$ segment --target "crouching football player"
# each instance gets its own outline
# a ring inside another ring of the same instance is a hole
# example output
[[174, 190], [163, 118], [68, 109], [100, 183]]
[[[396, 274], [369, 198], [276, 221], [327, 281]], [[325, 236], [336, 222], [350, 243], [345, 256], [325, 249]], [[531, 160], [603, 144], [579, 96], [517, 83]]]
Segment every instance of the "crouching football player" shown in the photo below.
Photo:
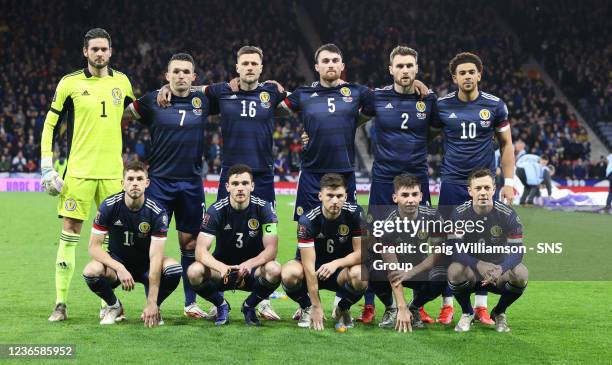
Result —
[[[189, 280], [196, 293], [216, 306], [217, 315], [215, 325], [223, 325], [229, 322], [230, 305], [220, 292], [237, 289], [251, 292], [242, 305], [242, 311], [247, 325], [261, 325], [256, 313], [256, 306], [263, 300], [269, 297], [280, 284], [281, 265], [275, 261], [278, 247], [277, 226], [277, 218], [271, 204], [251, 194], [254, 189], [252, 170], [247, 165], [237, 164], [229, 168], [226, 186], [229, 196], [219, 200], [210, 207], [204, 217], [196, 245], [196, 261], [188, 269]], [[215, 237], [216, 243], [214, 253], [208, 252]]]
[[498, 303], [491, 313], [497, 332], [510, 332], [506, 319], [506, 309], [521, 296], [527, 285], [528, 279], [528, 269], [521, 263], [524, 251], [522, 225], [517, 214], [509, 205], [493, 200], [495, 186], [493, 178], [489, 170], [481, 169], [471, 173], [468, 178], [468, 191], [472, 199], [455, 208], [451, 216], [452, 221], [474, 222], [475, 227], [482, 226], [483, 229], [476, 229], [471, 233], [466, 231], [458, 232], [455, 225], [455, 232], [449, 236], [449, 241], [454, 247], [452, 262], [448, 269], [449, 285], [456, 299], [461, 306], [463, 313], [455, 328], [457, 332], [468, 332], [475, 315], [470, 302], [470, 293], [483, 289], [501, 295]]
[[[382, 235], [378, 249], [371, 248], [369, 257], [372, 265], [369, 285], [386, 307], [382, 320], [379, 324], [380, 328], [390, 327], [402, 332], [425, 327], [420, 315], [420, 310], [426, 303], [441, 295], [446, 283], [448, 261], [439, 249], [445, 239], [442, 217], [436, 210], [420, 204], [423, 197], [420, 179], [408, 174], [400, 174], [393, 179], [394, 190], [393, 199], [398, 207], [390, 213], [384, 222], [384, 227], [401, 223], [401, 227], [410, 226], [420, 227], [416, 232], [395, 232]], [[379, 260], [387, 264], [394, 264], [405, 269], [394, 270], [390, 265], [390, 270], [374, 265], [374, 260]], [[404, 296], [404, 287], [413, 289], [414, 297], [408, 306]], [[397, 253], [403, 244], [417, 248], [414, 253]], [[392, 303], [395, 296], [396, 306]], [[388, 249], [383, 251], [385, 245]]]
[[[128, 164], [125, 169], [123, 179], [123, 192], [108, 197], [100, 206], [92, 228], [89, 245], [89, 253], [93, 260], [87, 264], [82, 274], [90, 289], [107, 303], [100, 324], [111, 324], [124, 319], [122, 306], [112, 289], [120, 285], [125, 291], [132, 291], [136, 282], [143, 283], [147, 295], [147, 302], [141, 317], [148, 328], [163, 324], [158, 306], [177, 288], [183, 270], [176, 260], [164, 256], [164, 245], [166, 240], [168, 219], [164, 210], [154, 201], [145, 197], [145, 190], [150, 183], [143, 163], [135, 161]], [[101, 247], [107, 233], [109, 237], [109, 253]]]
[[301, 216], [298, 222], [298, 251], [295, 258], [283, 266], [282, 275], [282, 284], [288, 296], [299, 304], [302, 311], [298, 325], [300, 327], [312, 327], [316, 330], [323, 330], [323, 314], [319, 293], [320, 288], [342, 293], [342, 297], [334, 314], [335, 319], [339, 325], [349, 328], [353, 326], [349, 308], [360, 299], [367, 286], [367, 282], [361, 279], [361, 236], [364, 228], [361, 207], [347, 203], [347, 188], [345, 180], [340, 174], [328, 173], [321, 177], [319, 199], [322, 204]]

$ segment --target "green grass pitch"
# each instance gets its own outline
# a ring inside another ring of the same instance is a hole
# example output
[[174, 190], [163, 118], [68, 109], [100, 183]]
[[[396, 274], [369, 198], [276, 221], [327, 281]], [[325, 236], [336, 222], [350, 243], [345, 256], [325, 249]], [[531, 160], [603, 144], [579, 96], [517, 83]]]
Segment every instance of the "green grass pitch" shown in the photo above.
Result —
[[[88, 259], [87, 250], [90, 222], [84, 224], [83, 235], [77, 250], [77, 266], [71, 287], [68, 310], [69, 321], [51, 324], [46, 320], [54, 304], [54, 263], [60, 227], [55, 211], [56, 200], [43, 194], [27, 193], [2, 193], [0, 197], [0, 207], [2, 262], [0, 266], [0, 344], [76, 344], [76, 362], [89, 364], [138, 363], [162, 364], [221, 363], [279, 364], [284, 363], [367, 363], [371, 364], [414, 363], [440, 364], [509, 363], [610, 363], [610, 326], [612, 322], [612, 286], [609, 281], [532, 281], [523, 297], [507, 311], [512, 332], [498, 335], [491, 327], [475, 325], [470, 333], [456, 334], [452, 326], [430, 325], [428, 329], [405, 334], [359, 324], [344, 334], [334, 333], [332, 320], [327, 321], [324, 333], [300, 329], [290, 318], [296, 306], [291, 300], [273, 299], [273, 306], [284, 320], [278, 322], [265, 322], [262, 328], [245, 327], [239, 308], [246, 292], [227, 293], [227, 297], [233, 308], [230, 325], [218, 328], [208, 321], [188, 319], [182, 316], [183, 298], [181, 285], [162, 306], [166, 326], [153, 329], [145, 329], [139, 319], [145, 300], [141, 284], [131, 293], [117, 292], [125, 307], [128, 321], [112, 326], [98, 325], [99, 299], [89, 291], [80, 274]], [[609, 245], [609, 217], [580, 213], [560, 213], [534, 209], [518, 209], [525, 226], [527, 245], [556, 238], [573, 237], [586, 228], [603, 245]], [[295, 223], [291, 221], [293, 197], [279, 196], [278, 205], [280, 245], [278, 259], [283, 264], [295, 253]], [[180, 258], [176, 234], [171, 231], [166, 250], [167, 255]], [[63, 363], [68, 360], [0, 360], [1, 362], [28, 363]], [[323, 292], [324, 307], [328, 317], [333, 294]], [[438, 313], [439, 299], [425, 307], [432, 316]], [[578, 256], [583, 261], [599, 253], [582, 251]], [[497, 295], [489, 295], [489, 308], [497, 301]], [[382, 316], [382, 307], [379, 302], [377, 320]], [[199, 302], [208, 310], [209, 305], [199, 298]], [[358, 307], [353, 307], [353, 315], [357, 317]], [[368, 197], [361, 196], [359, 201], [366, 202]], [[213, 202], [213, 196], [207, 196], [207, 202]], [[459, 308], [456, 304], [455, 322]]]

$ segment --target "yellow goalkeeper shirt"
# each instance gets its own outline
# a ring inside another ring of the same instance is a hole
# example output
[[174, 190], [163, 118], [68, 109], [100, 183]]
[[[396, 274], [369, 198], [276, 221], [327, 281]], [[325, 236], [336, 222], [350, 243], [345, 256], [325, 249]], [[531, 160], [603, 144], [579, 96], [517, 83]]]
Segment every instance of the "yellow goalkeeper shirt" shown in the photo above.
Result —
[[45, 120], [41, 142], [41, 158], [53, 157], [53, 138], [55, 130], [62, 120], [66, 121], [68, 145], [67, 167], [63, 176], [91, 179], [122, 179], [122, 136], [121, 121], [124, 108], [135, 99], [130, 81], [125, 74], [109, 68], [107, 77], [95, 77], [86, 68], [66, 75], [60, 80]]

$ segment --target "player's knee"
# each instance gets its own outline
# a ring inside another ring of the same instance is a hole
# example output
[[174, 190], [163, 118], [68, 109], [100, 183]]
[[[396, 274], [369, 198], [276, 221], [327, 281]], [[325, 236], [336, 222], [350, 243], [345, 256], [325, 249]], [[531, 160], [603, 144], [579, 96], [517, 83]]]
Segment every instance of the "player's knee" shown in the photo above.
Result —
[[282, 272], [281, 266], [278, 262], [274, 261], [271, 261], [265, 264], [265, 279], [270, 282], [276, 282], [280, 281], [281, 277], [281, 270]]
[[80, 234], [83, 222], [84, 221], [68, 217], [64, 217], [63, 220], [63, 230], [69, 233], [78, 234]]
[[195, 250], [196, 246], [196, 240], [194, 235], [182, 232], [180, 232], [179, 235], [179, 245], [181, 250], [191, 251]]
[[361, 273], [361, 266], [359, 265], [355, 265], [351, 267], [350, 266], [348, 273], [350, 282], [352, 287], [357, 290], [365, 290], [367, 287], [367, 281], [362, 280]]
[[102, 263], [95, 261], [90, 261], [85, 267], [83, 271], [83, 276], [90, 277], [100, 277], [104, 275], [104, 266]]
[[528, 270], [525, 265], [521, 263], [511, 270], [510, 281], [512, 285], [522, 287], [526, 286], [528, 281]]
[[464, 281], [466, 280], [465, 269], [466, 268], [463, 264], [456, 262], [452, 262], [454, 263], [451, 263], [447, 270], [448, 274], [448, 280], [452, 282]]
[[204, 267], [201, 263], [197, 262], [195, 262], [189, 266], [187, 271], [187, 275], [189, 282], [192, 286], [194, 285], [198, 285], [203, 281], [204, 271]]
[[301, 265], [293, 261], [284, 265], [281, 270], [281, 279], [284, 285], [288, 287], [293, 287], [299, 284], [302, 279], [303, 275], [303, 271]]

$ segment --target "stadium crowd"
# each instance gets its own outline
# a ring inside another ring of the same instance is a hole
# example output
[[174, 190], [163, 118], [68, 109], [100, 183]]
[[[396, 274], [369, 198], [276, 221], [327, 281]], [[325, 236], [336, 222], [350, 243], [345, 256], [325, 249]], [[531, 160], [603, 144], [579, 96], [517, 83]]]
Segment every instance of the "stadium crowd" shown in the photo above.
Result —
[[[470, 6], [440, 1], [429, 2], [427, 7], [414, 7], [391, 1], [380, 1], [375, 8], [366, 3], [332, 2], [311, 3], [309, 10], [323, 42], [335, 42], [343, 50], [347, 70], [346, 79], [379, 88], [392, 82], [387, 70], [389, 51], [399, 43], [410, 45], [419, 51], [420, 78], [441, 97], [454, 89], [447, 68], [447, 62], [457, 51], [472, 50], [482, 57], [485, 66], [482, 88], [506, 101], [510, 112], [514, 141], [524, 140], [528, 152], [548, 155], [555, 168], [555, 178], [602, 178], [601, 160], [591, 154], [587, 133], [574, 116], [537, 75], [521, 69], [521, 63], [533, 52], [588, 119], [611, 119], [610, 49], [609, 32], [585, 42], [580, 41], [603, 25], [589, 22], [570, 22], [572, 26], [558, 26], [568, 17], [585, 17], [596, 8], [573, 5], [568, 13], [560, 11], [558, 6], [544, 6], [519, 17], [520, 3], [508, 12], [520, 40], [510, 36], [493, 12], [494, 8], [476, 0]], [[264, 79], [279, 80], [289, 91], [305, 81], [295, 72], [301, 39], [295, 18], [289, 7], [277, 7], [271, 2], [201, 2], [190, 0], [181, 2], [181, 9], [193, 9], [187, 17], [170, 3], [137, 1], [127, 3], [116, 0], [104, 1], [104, 11], [93, 11], [102, 4], [86, 1], [53, 4], [35, 0], [31, 6], [3, 0], [0, 18], [0, 149], [0, 172], [35, 172], [39, 170], [40, 137], [45, 116], [56, 85], [62, 75], [85, 65], [80, 51], [83, 32], [92, 24], [106, 28], [113, 37], [114, 54], [110, 64], [130, 76], [137, 96], [163, 85], [166, 63], [172, 53], [181, 50], [191, 51], [198, 64], [196, 85], [225, 81], [235, 76], [235, 50], [247, 43], [261, 46], [264, 51]], [[299, 137], [301, 127], [294, 119], [278, 119], [274, 133], [275, 172], [280, 175], [298, 173], [301, 148]], [[124, 159], [146, 159], [150, 137], [147, 129], [134, 122], [127, 126], [124, 135]], [[219, 173], [222, 142], [217, 118], [211, 118], [206, 134], [209, 147], [206, 152], [207, 172]], [[441, 159], [441, 140], [438, 136], [430, 146], [431, 176], [436, 176]], [[66, 144], [62, 142], [59, 153], [64, 156]], [[39, 10], [34, 15], [30, 14], [31, 7]], [[85, 18], [76, 16], [85, 12], [90, 15]], [[25, 19], [31, 19], [30, 24], [20, 24]], [[602, 21], [607, 17], [591, 17]]]
[[[492, 6], [484, 6], [484, 2], [472, 1], [469, 5], [439, 1], [429, 2], [426, 8], [407, 7], [404, 3], [380, 1], [375, 8], [365, 3], [328, 3], [329, 8], [309, 7], [314, 19], [319, 19], [318, 26], [326, 28], [322, 42], [333, 42], [343, 46], [347, 68], [347, 78], [374, 87], [381, 87], [392, 82], [387, 68], [389, 51], [397, 44], [408, 44], [419, 52], [419, 77], [441, 97], [455, 89], [448, 71], [448, 62], [458, 51], [469, 50], [480, 55], [485, 65], [481, 89], [502, 98], [508, 104], [513, 130], [513, 141], [525, 141], [527, 152], [542, 155], [547, 154], [556, 169], [555, 177], [579, 179], [604, 177], [599, 160], [590, 162], [590, 146], [586, 129], [581, 127], [575, 115], [568, 111], [568, 106], [558, 100], [553, 89], [546, 86], [538, 75], [521, 69], [521, 64], [529, 56], [522, 51], [521, 44], [506, 31], [503, 24], [491, 20], [498, 19]], [[435, 178], [442, 154], [440, 136], [430, 146], [430, 163], [431, 173]], [[601, 83], [597, 87], [599, 93], [606, 89]], [[542, 39], [552, 38], [541, 32]], [[350, 26], [356, 23], [361, 25], [357, 27]]]

